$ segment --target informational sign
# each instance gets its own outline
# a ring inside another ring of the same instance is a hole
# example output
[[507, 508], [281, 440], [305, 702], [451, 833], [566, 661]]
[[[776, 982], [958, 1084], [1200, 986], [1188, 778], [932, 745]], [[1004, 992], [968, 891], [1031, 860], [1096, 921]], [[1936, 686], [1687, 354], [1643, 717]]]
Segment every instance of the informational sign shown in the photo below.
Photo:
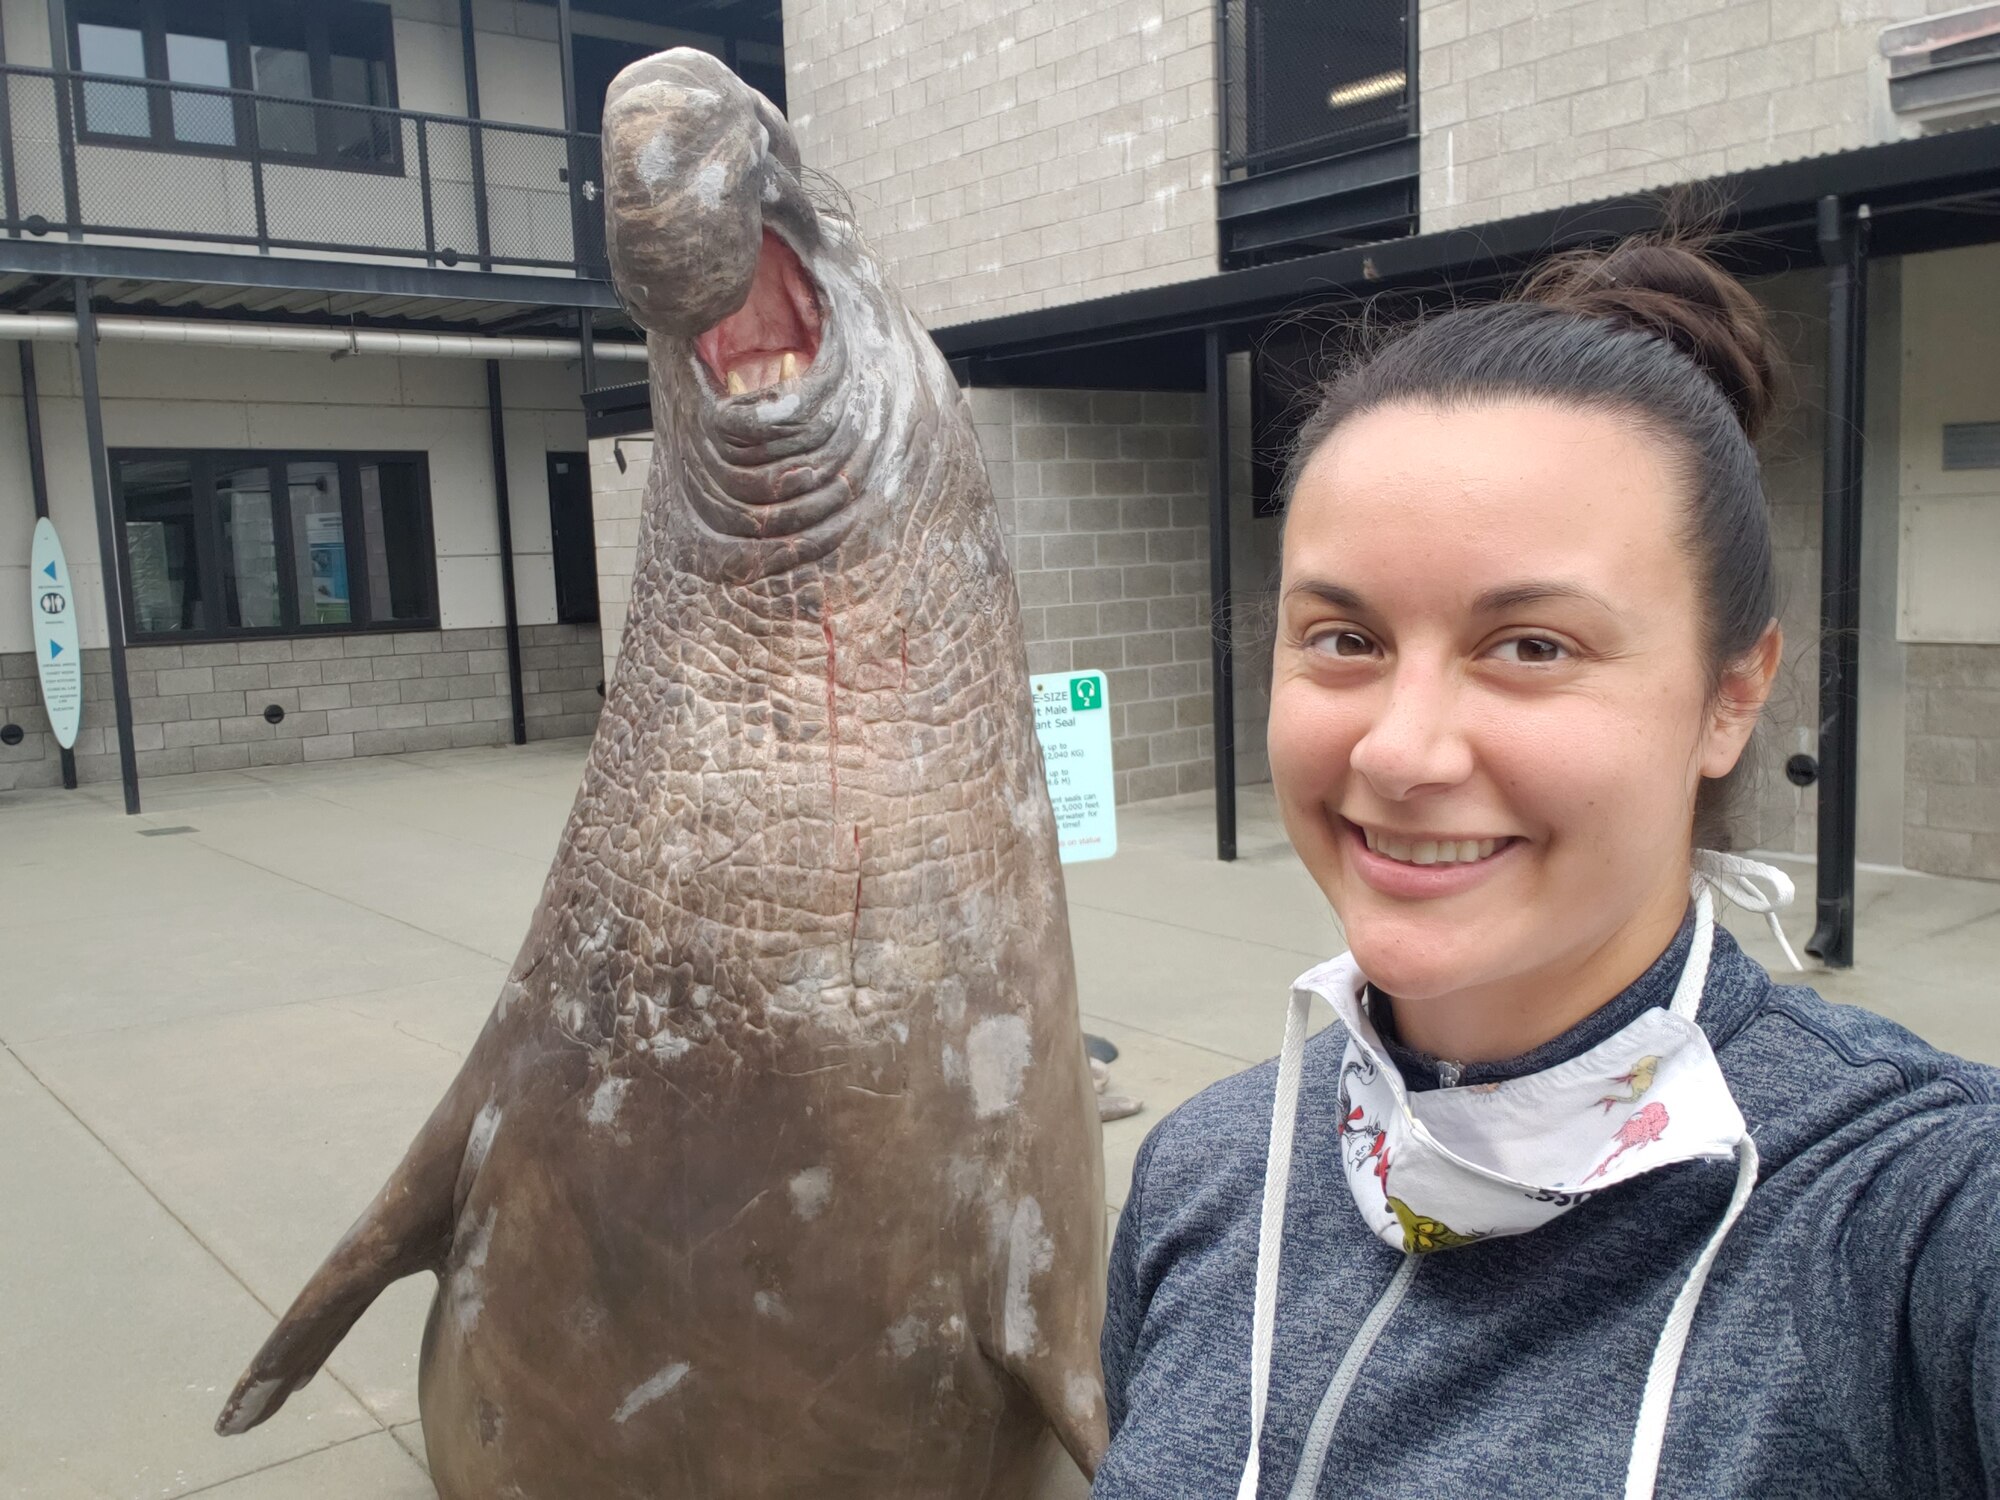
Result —
[[1048, 791], [1057, 823], [1061, 861], [1066, 864], [1108, 858], [1117, 852], [1112, 746], [1105, 676], [1100, 671], [1032, 675], [1031, 687]]
[[82, 702], [82, 663], [71, 582], [61, 544], [49, 518], [38, 519], [32, 535], [29, 592], [34, 650], [44, 704], [53, 735], [64, 749], [73, 748], [77, 736]]

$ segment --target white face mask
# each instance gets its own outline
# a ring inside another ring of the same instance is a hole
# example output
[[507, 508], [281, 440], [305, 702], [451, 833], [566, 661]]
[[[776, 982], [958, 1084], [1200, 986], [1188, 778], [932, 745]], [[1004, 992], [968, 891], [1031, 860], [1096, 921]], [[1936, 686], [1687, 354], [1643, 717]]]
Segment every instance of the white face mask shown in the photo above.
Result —
[[[1712, 885], [1750, 910], [1764, 912], [1793, 966], [1799, 967], [1774, 914], [1793, 897], [1789, 878], [1769, 866], [1708, 851], [1696, 851], [1694, 937], [1670, 1006], [1649, 1009], [1613, 1037], [1556, 1066], [1499, 1084], [1410, 1093], [1362, 1003], [1366, 982], [1350, 954], [1318, 966], [1296, 981], [1280, 1063], [1260, 1234], [1252, 1350], [1252, 1445], [1238, 1497], [1255, 1497], [1276, 1307], [1277, 1274], [1307, 1016], [1313, 997], [1325, 1000], [1346, 1025], [1349, 1039], [1341, 1067], [1339, 1147], [1348, 1185], [1364, 1221], [1391, 1247], [1417, 1255], [1538, 1228], [1603, 1188], [1685, 1161], [1737, 1157], [1738, 1177], [1731, 1203], [1675, 1302], [1649, 1372], [1628, 1471], [1627, 1497], [1651, 1495], [1671, 1393], [1691, 1321], [1710, 1267], [1756, 1181], [1757, 1152], [1704, 1033], [1695, 1022], [1713, 946]], [[1753, 877], [1771, 882], [1771, 896], [1750, 883]]]

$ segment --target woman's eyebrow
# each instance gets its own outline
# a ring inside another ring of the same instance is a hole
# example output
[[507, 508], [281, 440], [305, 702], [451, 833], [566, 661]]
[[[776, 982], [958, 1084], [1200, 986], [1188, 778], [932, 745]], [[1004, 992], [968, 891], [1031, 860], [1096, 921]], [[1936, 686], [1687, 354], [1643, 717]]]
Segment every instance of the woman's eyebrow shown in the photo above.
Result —
[[1473, 608], [1475, 613], [1499, 613], [1529, 605], [1556, 600], [1571, 600], [1593, 605], [1608, 612], [1612, 612], [1612, 605], [1600, 595], [1577, 583], [1560, 580], [1529, 580], [1500, 586], [1484, 591], [1474, 599]]
[[1365, 611], [1367, 607], [1361, 596], [1356, 592], [1343, 586], [1319, 579], [1300, 579], [1288, 585], [1284, 592], [1286, 598], [1298, 595], [1305, 595], [1332, 607], [1359, 613]]

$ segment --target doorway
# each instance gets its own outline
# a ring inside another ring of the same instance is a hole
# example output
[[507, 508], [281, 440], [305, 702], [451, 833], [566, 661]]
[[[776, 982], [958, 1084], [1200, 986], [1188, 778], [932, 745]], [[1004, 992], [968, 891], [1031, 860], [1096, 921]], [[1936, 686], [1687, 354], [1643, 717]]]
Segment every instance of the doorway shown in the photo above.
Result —
[[593, 514], [586, 452], [551, 452], [547, 454], [547, 473], [558, 622], [568, 624], [598, 623], [599, 608]]

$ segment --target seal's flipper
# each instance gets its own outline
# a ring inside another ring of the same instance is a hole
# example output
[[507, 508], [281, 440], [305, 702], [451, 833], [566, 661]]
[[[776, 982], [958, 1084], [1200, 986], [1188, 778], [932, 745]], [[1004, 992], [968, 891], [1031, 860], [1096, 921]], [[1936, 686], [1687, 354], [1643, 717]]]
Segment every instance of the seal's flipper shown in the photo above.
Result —
[[1108, 1416], [1099, 1361], [1094, 1345], [1066, 1368], [1056, 1359], [1007, 1360], [1007, 1367], [1023, 1382], [1049, 1426], [1087, 1480], [1093, 1479], [1109, 1443]]
[[355, 1322], [389, 1284], [417, 1271], [441, 1269], [448, 1255], [457, 1205], [491, 1138], [490, 1111], [481, 1109], [487, 1092], [471, 1080], [483, 1076], [483, 1046], [496, 1030], [490, 1020], [455, 1082], [429, 1118], [390, 1179], [304, 1287], [237, 1383], [216, 1422], [217, 1433], [227, 1436], [246, 1432], [278, 1410], [291, 1393], [309, 1382]]

